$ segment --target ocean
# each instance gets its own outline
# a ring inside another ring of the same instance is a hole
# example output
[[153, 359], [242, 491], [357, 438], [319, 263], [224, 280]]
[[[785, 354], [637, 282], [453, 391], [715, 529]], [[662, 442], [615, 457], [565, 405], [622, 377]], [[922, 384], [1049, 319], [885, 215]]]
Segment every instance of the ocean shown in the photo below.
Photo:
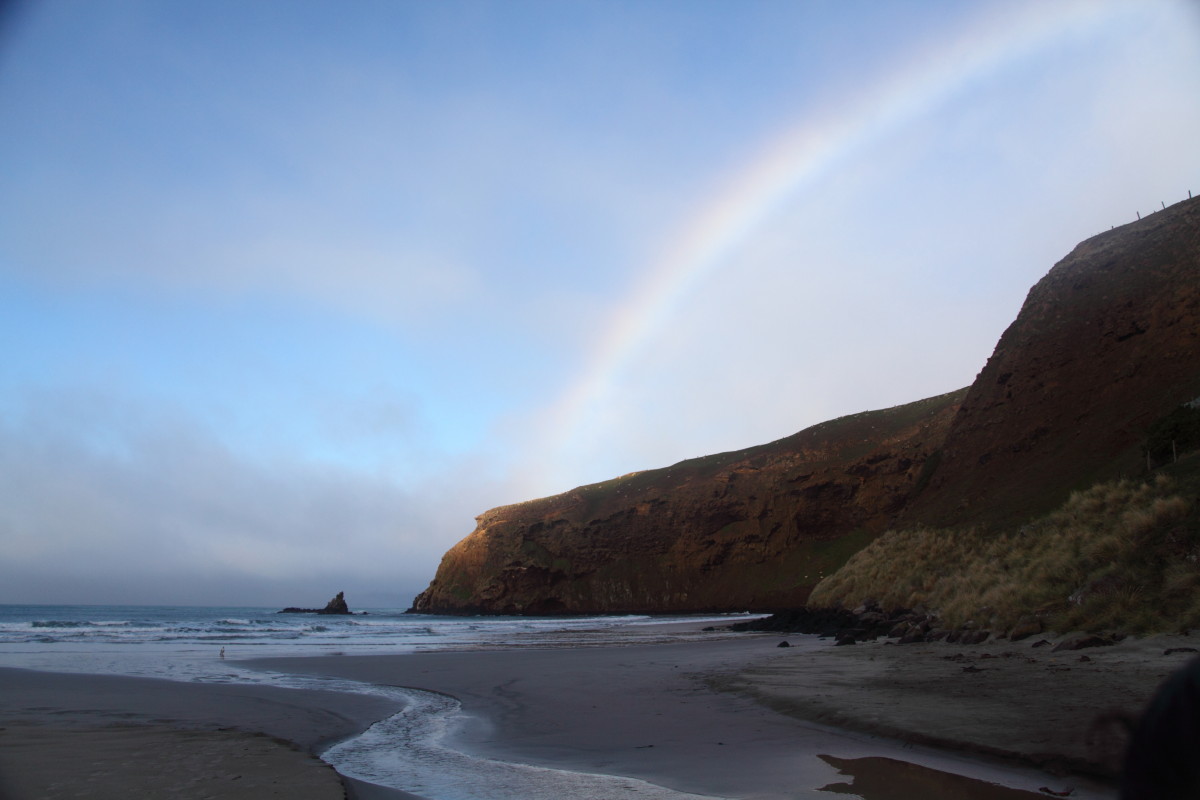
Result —
[[540, 646], [582, 646], [592, 644], [678, 641], [701, 634], [677, 631], [673, 623], [707, 621], [722, 625], [747, 615], [700, 617], [621, 616], [585, 617], [449, 617], [405, 614], [401, 609], [363, 609], [351, 615], [282, 614], [277, 609], [240, 607], [37, 605], [0, 605], [0, 665], [48, 671], [112, 674], [185, 680], [227, 680], [232, 659], [280, 656], [394, 654], [419, 651], [481, 649], [536, 644]]

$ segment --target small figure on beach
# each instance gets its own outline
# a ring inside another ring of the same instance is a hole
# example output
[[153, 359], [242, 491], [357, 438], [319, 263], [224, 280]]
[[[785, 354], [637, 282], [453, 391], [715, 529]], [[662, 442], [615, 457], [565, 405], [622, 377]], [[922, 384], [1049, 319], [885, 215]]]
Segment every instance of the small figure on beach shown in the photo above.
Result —
[[225, 648], [223, 645], [220, 650], [219, 656], [222, 660], [225, 659]]
[[1200, 659], [1194, 659], [1166, 679], [1159, 688], [1137, 724], [1126, 755], [1120, 787], [1120, 800], [1180, 800], [1200, 797], [1200, 761], [1195, 757], [1200, 750]]

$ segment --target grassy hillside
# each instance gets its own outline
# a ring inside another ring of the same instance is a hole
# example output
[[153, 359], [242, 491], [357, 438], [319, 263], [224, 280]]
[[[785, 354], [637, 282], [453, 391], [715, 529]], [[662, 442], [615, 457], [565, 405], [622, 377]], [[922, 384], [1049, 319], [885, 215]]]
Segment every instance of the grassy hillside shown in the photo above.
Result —
[[922, 605], [939, 615], [945, 627], [975, 626], [1003, 632], [1032, 616], [1050, 630], [1120, 631], [1134, 633], [1176, 630], [1200, 626], [1200, 453], [1194, 453], [1144, 479], [1107, 482], [1073, 494], [1060, 508], [1017, 529], [999, 532], [971, 528], [951, 529], [917, 528], [887, 532], [850, 559], [843, 568], [820, 583], [811, 594], [809, 605], [854, 607], [871, 599], [887, 610]]

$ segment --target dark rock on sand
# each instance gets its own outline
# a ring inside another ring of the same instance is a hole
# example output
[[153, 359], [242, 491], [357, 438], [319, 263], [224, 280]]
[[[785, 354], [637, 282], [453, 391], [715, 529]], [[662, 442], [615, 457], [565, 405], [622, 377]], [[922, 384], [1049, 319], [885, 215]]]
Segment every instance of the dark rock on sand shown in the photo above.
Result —
[[1115, 641], [1112, 639], [1094, 635], [1083, 635], [1081, 636], [1076, 636], [1065, 639], [1054, 647], [1051, 652], [1068, 651], [1076, 650], [1094, 647], [1103, 647], [1115, 645]]
[[1039, 634], [1043, 633], [1043, 624], [1040, 618], [1033, 616], [1022, 616], [1008, 633], [1008, 638], [1012, 641], [1018, 641]]
[[822, 636], [835, 636], [843, 631], [859, 627], [859, 619], [850, 611], [843, 609], [811, 609], [803, 607], [779, 612], [767, 617], [733, 624], [728, 627], [735, 631], [756, 631], [816, 634]]
[[875, 603], [868, 603], [851, 611], [841, 608], [797, 608], [729, 626], [733, 631], [755, 631], [812, 634], [834, 638], [836, 646], [876, 640], [881, 637], [897, 639], [899, 644], [909, 644], [942, 641], [968, 645], [983, 643], [991, 637], [992, 631], [974, 629], [971, 623], [956, 629], [941, 627], [937, 615], [922, 609], [899, 609], [884, 613]]

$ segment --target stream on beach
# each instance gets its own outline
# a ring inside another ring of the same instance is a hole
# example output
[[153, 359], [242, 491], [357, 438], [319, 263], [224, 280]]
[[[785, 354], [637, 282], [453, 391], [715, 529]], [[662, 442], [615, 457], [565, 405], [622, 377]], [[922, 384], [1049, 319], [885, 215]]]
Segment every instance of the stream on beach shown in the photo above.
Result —
[[[703, 631], [704, 626], [722, 626], [744, 615], [706, 617], [486, 618], [413, 616], [397, 610], [373, 609], [361, 616], [280, 615], [262, 608], [175, 608], [68, 606], [0, 606], [0, 666], [59, 672], [110, 674], [212, 683], [244, 683], [383, 695], [402, 702], [403, 710], [323, 752], [321, 757], [346, 776], [435, 800], [558, 800], [565, 798], [603, 798], [611, 800], [726, 800], [715, 796], [691, 794], [633, 778], [580, 772], [504, 761], [470, 753], [459, 734], [473, 722], [455, 698], [437, 693], [318, 676], [256, 671], [237, 664], [243, 658], [375, 654], [524, 647], [553, 648], [664, 643], [746, 635]], [[827, 731], [816, 748], [796, 749], [796, 778], [770, 798], [828, 798], [838, 795], [874, 800], [1016, 800], [1050, 796], [1036, 791], [1044, 781], [1061, 791], [1065, 782], [1031, 771], [987, 764], [870, 737]], [[1077, 788], [1071, 798], [1100, 800], [1111, 795]], [[826, 646], [811, 639], [800, 646]]]

